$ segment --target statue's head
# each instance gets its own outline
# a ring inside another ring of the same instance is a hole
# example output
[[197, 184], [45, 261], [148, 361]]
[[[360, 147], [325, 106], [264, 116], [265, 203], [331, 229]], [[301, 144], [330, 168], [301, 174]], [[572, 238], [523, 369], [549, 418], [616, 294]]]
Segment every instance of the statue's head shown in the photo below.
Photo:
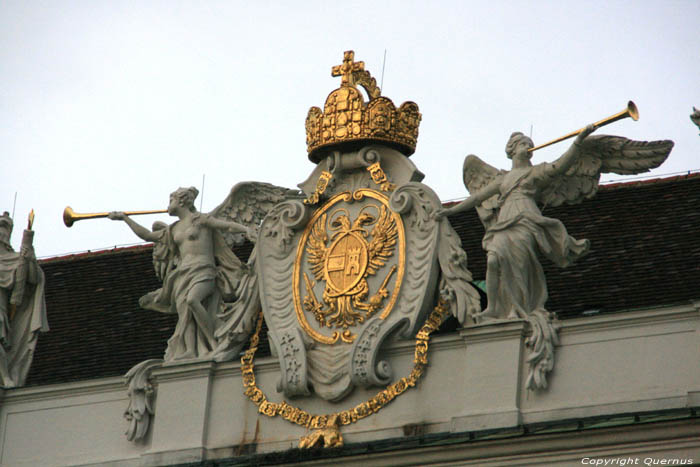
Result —
[[526, 143], [527, 147], [525, 149], [527, 156], [528, 161], [531, 158], [532, 154], [531, 152], [527, 152], [527, 149], [535, 146], [532, 139], [520, 132], [515, 132], [511, 134], [505, 149], [508, 158], [512, 159], [519, 151], [522, 152], [521, 143]]
[[194, 201], [198, 195], [198, 190], [194, 187], [184, 188], [179, 188], [170, 195], [170, 204], [168, 209], [169, 213], [177, 207], [184, 207], [193, 212], [196, 211], [194, 204]]
[[9, 214], [6, 210], [0, 217], [0, 243], [6, 246], [10, 246], [10, 239], [13, 228], [13, 221]]

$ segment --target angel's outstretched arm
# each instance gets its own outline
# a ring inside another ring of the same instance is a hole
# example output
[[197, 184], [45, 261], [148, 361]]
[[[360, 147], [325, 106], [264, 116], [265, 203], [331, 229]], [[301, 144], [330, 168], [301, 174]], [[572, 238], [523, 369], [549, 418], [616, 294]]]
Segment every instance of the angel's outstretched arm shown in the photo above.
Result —
[[204, 224], [212, 228], [219, 230], [227, 230], [236, 233], [244, 233], [252, 242], [257, 237], [257, 231], [255, 227], [242, 224], [232, 221], [219, 218], [209, 215], [203, 215], [204, 219]]
[[484, 201], [488, 199], [492, 196], [499, 193], [500, 185], [500, 180], [493, 180], [485, 187], [469, 197], [452, 207], [438, 211], [436, 217], [440, 218], [453, 215], [460, 212], [473, 208], [479, 205]]
[[583, 129], [576, 137], [573, 143], [567, 151], [549, 166], [548, 175], [553, 176], [564, 175], [568, 169], [575, 163], [582, 152], [581, 148], [581, 144], [587, 136], [597, 129], [592, 123]]
[[204, 224], [210, 227], [220, 230], [228, 230], [232, 232], [241, 233], [245, 233], [249, 231], [248, 227], [242, 224], [236, 222], [223, 219], [208, 215], [203, 215], [204, 219]]
[[108, 218], [112, 220], [121, 220], [125, 222], [137, 236], [146, 241], [156, 242], [161, 236], [160, 234], [151, 231], [134, 221], [128, 216], [124, 212], [116, 211], [109, 213]]

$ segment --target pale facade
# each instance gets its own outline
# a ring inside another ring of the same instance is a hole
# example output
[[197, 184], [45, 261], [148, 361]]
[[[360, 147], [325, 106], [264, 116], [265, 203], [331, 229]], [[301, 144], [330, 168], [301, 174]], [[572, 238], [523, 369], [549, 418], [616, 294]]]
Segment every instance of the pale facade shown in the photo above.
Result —
[[[700, 291], [700, 176], [598, 187], [601, 173], [636, 174], [660, 166], [673, 148], [673, 141], [633, 141], [623, 137], [590, 134], [624, 114], [585, 127], [557, 161], [532, 165], [533, 141], [516, 131], [505, 146], [512, 170], [500, 170], [468, 155], [462, 169], [469, 198], [445, 207], [409, 157], [415, 151], [421, 114], [410, 100], [396, 107], [350, 50], [332, 71], [342, 84], [328, 95], [323, 109], [312, 106], [306, 120], [308, 158], [315, 166], [296, 191], [259, 182], [238, 183], [214, 212], [200, 213], [195, 209], [196, 188], [179, 188], [171, 194], [168, 213], [179, 220], [147, 229], [122, 212], [108, 214], [154, 245], [47, 260], [40, 264], [46, 275], [46, 308], [52, 331], [40, 337], [25, 386], [0, 391], [0, 463], [7, 466], [314, 465], [685, 465], [700, 461]], [[633, 103], [627, 116], [637, 117]]]
[[[163, 367], [152, 374], [158, 396], [151, 432], [144, 442], [130, 443], [123, 434], [128, 425], [121, 416], [128, 403], [122, 377], [16, 389], [2, 393], [2, 465], [173, 465], [212, 459], [229, 460], [232, 465], [277, 460], [283, 464], [299, 459], [314, 465], [326, 465], [330, 461], [342, 465], [582, 465], [583, 458], [697, 459], [700, 451], [700, 426], [695, 409], [700, 405], [700, 372], [696, 371], [700, 344], [700, 303], [565, 320], [556, 369], [546, 392], [524, 390], [523, 322], [473, 327], [431, 340], [430, 365], [424, 380], [378, 413], [342, 430], [347, 445], [340, 450], [303, 452], [294, 449], [305, 430], [281, 420], [262, 417], [242, 393], [240, 363], [200, 362]], [[256, 362], [259, 386], [273, 395], [279, 369], [274, 358], [266, 357]], [[406, 372], [412, 361], [412, 344], [392, 344], [388, 350], [398, 358], [397, 373]], [[330, 402], [299, 400], [298, 405], [319, 412], [333, 412], [338, 407]], [[346, 403], [349, 407], [371, 396], [374, 391], [356, 391]]]

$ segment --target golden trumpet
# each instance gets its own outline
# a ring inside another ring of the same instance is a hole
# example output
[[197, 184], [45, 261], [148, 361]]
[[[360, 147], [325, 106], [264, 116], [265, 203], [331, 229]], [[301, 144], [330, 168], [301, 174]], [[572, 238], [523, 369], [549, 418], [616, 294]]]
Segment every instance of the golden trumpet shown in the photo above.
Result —
[[[71, 207], [67, 206], [64, 210], [63, 215], [63, 220], [66, 227], [71, 227], [75, 221], [86, 219], [103, 218], [108, 216], [110, 212], [94, 213], [75, 213]], [[134, 211], [123, 212], [127, 215], [141, 215], [163, 213], [167, 213], [167, 208], [162, 210]]]
[[[622, 111], [604, 119], [594, 123], [595, 129], [625, 118], [631, 118], [636, 122], [639, 118], [638, 110], [633, 101], [629, 101], [626, 108]], [[582, 132], [586, 128], [582, 128], [578, 130], [541, 145], [528, 149], [528, 152], [532, 152], [575, 136]]]

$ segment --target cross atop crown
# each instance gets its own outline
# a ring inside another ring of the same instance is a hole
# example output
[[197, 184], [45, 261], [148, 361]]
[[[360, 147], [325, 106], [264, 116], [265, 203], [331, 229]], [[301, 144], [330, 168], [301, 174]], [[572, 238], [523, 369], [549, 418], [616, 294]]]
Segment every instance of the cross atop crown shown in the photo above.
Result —
[[332, 67], [332, 76], [341, 76], [341, 86], [353, 86], [354, 84], [353, 73], [359, 71], [364, 71], [364, 62], [354, 62], [354, 51], [345, 51], [344, 54], [343, 64]]
[[[345, 51], [342, 64], [332, 67], [331, 74], [335, 77], [342, 76], [341, 85], [330, 93], [326, 99], [323, 109], [314, 106], [309, 109], [306, 120], [306, 139], [309, 160], [317, 164], [327, 157], [332, 148], [358, 148], [361, 144], [382, 143], [410, 156], [415, 150], [421, 116], [417, 105], [412, 101], [404, 102], [398, 109], [388, 97], [382, 96], [376, 81], [366, 69], [363, 61], [354, 62], [354, 51]], [[359, 86], [363, 88], [368, 99], [366, 103]]]

